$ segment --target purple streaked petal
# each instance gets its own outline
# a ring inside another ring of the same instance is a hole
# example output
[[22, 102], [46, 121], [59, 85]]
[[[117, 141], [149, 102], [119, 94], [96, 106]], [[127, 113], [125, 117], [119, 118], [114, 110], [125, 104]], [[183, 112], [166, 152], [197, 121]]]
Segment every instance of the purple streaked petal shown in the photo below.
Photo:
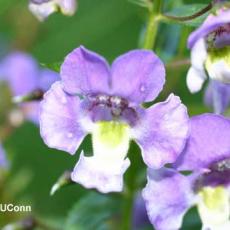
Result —
[[146, 110], [145, 114], [143, 115], [142, 122], [140, 122], [139, 127], [133, 127], [136, 129], [134, 135], [142, 151], [142, 155], [145, 163], [151, 168], [160, 168], [165, 164], [174, 162], [183, 149], [186, 141], [189, 134], [189, 119], [186, 108], [181, 102], [180, 98], [172, 94], [171, 94], [165, 102], [158, 103]]
[[71, 94], [84, 94], [82, 95], [92, 94], [109, 93], [109, 84], [110, 72], [109, 67], [105, 59], [99, 55], [93, 52], [88, 50], [81, 46], [81, 47], [76, 49], [69, 54], [68, 54], [63, 63], [61, 67], [61, 76], [63, 83], [65, 91]]
[[59, 81], [60, 79], [60, 75], [57, 73], [48, 69], [41, 69], [40, 72], [39, 88], [45, 91], [47, 91], [55, 81]]
[[224, 10], [226, 11], [221, 10], [217, 16], [213, 15], [210, 15], [201, 26], [190, 35], [188, 39], [188, 47], [191, 49], [194, 45], [199, 39], [204, 37], [217, 28], [223, 25], [223, 24], [230, 23], [230, 10]]
[[112, 66], [112, 90], [113, 94], [127, 99], [132, 102], [139, 103], [150, 101], [154, 100], [158, 95], [161, 91], [165, 82], [165, 70], [164, 65], [160, 59], [151, 51], [143, 50], [135, 50], [127, 53], [117, 58], [114, 62]]
[[208, 169], [212, 164], [230, 157], [230, 143], [229, 139], [230, 135], [230, 120], [219, 115], [209, 114], [202, 114], [204, 115], [194, 116], [191, 120], [191, 132], [185, 148], [183, 152], [176, 162], [176, 167], [180, 170], [195, 170]]
[[73, 181], [82, 185], [87, 188], [94, 188], [98, 190], [98, 191], [102, 193], [117, 192], [121, 192], [123, 188], [123, 175], [127, 169], [129, 167], [130, 163], [129, 159], [118, 161], [113, 161], [111, 162], [107, 159], [99, 158], [95, 156], [90, 157], [86, 157], [82, 152], [80, 158], [72, 173], [71, 177]]
[[214, 109], [214, 112], [217, 114], [222, 114], [230, 104], [230, 84], [224, 84], [217, 81], [210, 81], [205, 91], [205, 93], [204, 100], [206, 105]]
[[180, 229], [182, 224], [183, 218], [188, 209], [195, 203], [195, 198], [196, 198], [192, 189], [193, 181], [192, 177], [185, 176], [171, 169], [165, 169], [164, 168], [155, 171], [148, 169], [148, 182], [146, 186], [143, 191], [143, 197], [145, 201], [148, 215], [151, 222], [154, 226], [156, 230], [176, 230]]
[[8, 55], [2, 62], [0, 71], [3, 76], [4, 80], [7, 81], [11, 88], [12, 92], [14, 96], [26, 94], [33, 90], [35, 90], [38, 86], [38, 82], [39, 70], [37, 65], [34, 59], [30, 56], [26, 54], [18, 52], [16, 52]]
[[61, 82], [57, 82], [52, 85], [50, 90], [44, 95], [44, 98], [40, 105], [40, 127], [41, 135], [46, 144], [50, 147], [69, 152], [70, 154], [74, 154], [78, 148], [85, 136], [85, 133], [82, 128], [80, 124], [80, 118], [81, 114], [80, 107], [80, 99], [76, 96], [71, 96], [67, 94], [63, 91], [63, 87]]

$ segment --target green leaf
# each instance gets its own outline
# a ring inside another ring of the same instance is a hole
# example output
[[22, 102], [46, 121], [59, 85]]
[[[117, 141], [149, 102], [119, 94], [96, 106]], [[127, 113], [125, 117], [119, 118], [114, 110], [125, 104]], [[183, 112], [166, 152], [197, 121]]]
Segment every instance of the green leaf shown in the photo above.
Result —
[[[166, 12], [165, 15], [174, 17], [183, 17], [190, 16], [196, 13], [207, 6], [207, 4], [190, 4], [188, 5], [184, 5], [180, 7], [176, 8], [169, 12]], [[200, 26], [208, 15], [210, 13], [208, 12], [194, 19], [186, 21], [181, 21], [173, 20], [172, 18], [171, 22], [173, 23], [177, 22], [176, 23], [182, 24], [187, 26], [196, 27]]]
[[59, 73], [60, 71], [60, 69], [62, 62], [58, 62], [54, 63], [40, 63], [41, 66], [45, 68], [47, 68], [54, 71]]
[[119, 207], [119, 202], [106, 195], [100, 194], [93, 192], [83, 198], [78, 202], [74, 206], [68, 215], [66, 223], [65, 230], [103, 230], [116, 229], [114, 225], [116, 221], [116, 214]]

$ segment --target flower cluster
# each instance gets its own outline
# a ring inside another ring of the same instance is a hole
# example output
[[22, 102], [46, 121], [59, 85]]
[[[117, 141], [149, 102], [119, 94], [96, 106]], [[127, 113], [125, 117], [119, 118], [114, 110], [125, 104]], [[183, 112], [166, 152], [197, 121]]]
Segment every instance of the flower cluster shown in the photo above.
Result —
[[229, 88], [230, 80], [230, 51], [229, 47], [230, 43], [230, 10], [225, 8], [217, 10], [216, 15], [210, 14], [203, 24], [195, 31], [191, 34], [188, 40], [188, 46], [191, 50], [191, 60], [192, 66], [189, 70], [187, 76], [187, 84], [189, 89], [193, 94], [201, 89], [203, 84], [207, 78], [207, 73], [210, 78], [210, 81], [207, 94], [207, 104], [213, 106], [216, 113], [223, 113], [226, 108], [229, 104], [230, 96], [230, 86]]

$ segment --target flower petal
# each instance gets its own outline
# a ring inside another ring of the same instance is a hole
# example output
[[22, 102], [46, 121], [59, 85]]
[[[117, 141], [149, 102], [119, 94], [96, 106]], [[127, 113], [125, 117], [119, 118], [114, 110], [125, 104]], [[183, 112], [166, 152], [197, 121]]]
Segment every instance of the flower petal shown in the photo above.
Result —
[[14, 95], [14, 96], [27, 94], [38, 87], [38, 78], [39, 70], [37, 64], [34, 59], [30, 56], [26, 54], [18, 52], [14, 52], [16, 53], [12, 53], [5, 58], [2, 62], [0, 71], [3, 76], [3, 79], [8, 82]]
[[82, 115], [80, 109], [80, 99], [76, 96], [71, 96], [67, 94], [63, 91], [63, 87], [61, 82], [57, 82], [52, 85], [50, 90], [44, 95], [44, 98], [40, 105], [40, 127], [41, 135], [46, 144], [50, 147], [69, 152], [70, 154], [74, 154], [77, 149], [84, 138], [85, 134], [80, 124], [80, 116]]
[[[109, 158], [104, 159], [99, 157], [94, 156], [90, 157], [85, 157], [82, 153], [78, 162], [71, 176], [72, 180], [82, 185], [87, 188], [94, 188], [102, 193], [115, 192], [121, 192], [123, 188], [123, 175], [127, 169], [129, 167], [130, 163], [129, 159], [119, 161], [109, 160]], [[109, 155], [109, 151], [107, 154]]]
[[189, 119], [186, 107], [183, 105], [178, 97], [172, 94], [171, 94], [165, 102], [158, 103], [148, 109], [142, 119], [138, 127], [135, 127], [134, 134], [133, 134], [141, 148], [144, 161], [150, 168], [160, 168], [165, 164], [174, 162], [183, 149], [186, 141], [189, 134]]
[[206, 76], [205, 71], [201, 71], [193, 67], [190, 67], [189, 71], [188, 71], [186, 80], [187, 86], [191, 93], [195, 93], [201, 90], [201, 89], [203, 85], [205, 80], [206, 80]]
[[209, 114], [202, 114], [204, 115], [194, 116], [191, 120], [191, 132], [186, 147], [183, 152], [178, 159], [176, 163], [176, 167], [180, 170], [191, 170], [208, 169], [212, 164], [230, 157], [230, 143], [229, 139], [230, 133], [230, 120], [219, 115]]
[[93, 52], [88, 50], [81, 46], [81, 47], [76, 49], [66, 56], [64, 62], [61, 67], [61, 76], [63, 83], [65, 91], [71, 94], [82, 94], [86, 95], [88, 94], [109, 93], [109, 88], [110, 72], [109, 67], [105, 59], [97, 54]]
[[187, 211], [195, 202], [195, 196], [192, 190], [193, 181], [191, 177], [187, 177], [171, 169], [164, 169], [164, 168], [155, 171], [148, 169], [148, 182], [146, 186], [143, 191], [143, 197], [145, 201], [148, 215], [151, 222], [157, 230], [176, 230], [181, 228], [183, 217]]
[[145, 102], [154, 100], [161, 91], [165, 82], [165, 70], [164, 65], [160, 59], [151, 51], [143, 50], [135, 50], [127, 53], [121, 56], [115, 60], [112, 66], [112, 90], [114, 95], [120, 96], [126, 98], [130, 101], [137, 103]]
[[204, 100], [206, 105], [212, 108], [214, 108], [214, 112], [217, 114], [222, 114], [230, 104], [230, 84], [224, 84], [217, 81], [210, 81], [205, 91], [205, 95]]
[[58, 3], [59, 1], [59, 6], [61, 10], [61, 11], [64, 15], [68, 15], [71, 16], [76, 12], [77, 4], [76, 0], [59, 0]]
[[36, 0], [30, 0], [29, 7], [29, 9], [38, 20], [43, 21], [50, 15], [55, 12], [58, 11], [58, 4], [53, 0], [48, 1], [46, 0], [40, 0], [42, 1]]
[[40, 80], [39, 84], [41, 89], [45, 91], [47, 91], [55, 81], [59, 81], [60, 79], [60, 75], [56, 72], [52, 71], [48, 69], [44, 69], [40, 70]]
[[198, 40], [201, 38], [203, 38], [211, 32], [222, 25], [230, 22], [230, 10], [220, 10], [216, 17], [215, 15], [210, 15], [201, 26], [190, 35], [188, 41], [188, 47], [191, 48], [192, 48], [197, 41]]
[[8, 163], [6, 159], [5, 151], [4, 150], [1, 144], [0, 145], [0, 168], [4, 168], [7, 167]]

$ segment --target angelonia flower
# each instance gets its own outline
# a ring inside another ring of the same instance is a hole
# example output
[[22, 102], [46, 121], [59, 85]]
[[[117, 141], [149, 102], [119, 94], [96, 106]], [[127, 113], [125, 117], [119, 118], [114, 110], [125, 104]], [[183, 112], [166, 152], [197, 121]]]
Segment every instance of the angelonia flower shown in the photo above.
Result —
[[5, 152], [0, 142], [0, 168], [5, 168], [7, 166], [7, 162]]
[[204, 101], [206, 105], [213, 109], [216, 114], [223, 114], [225, 111], [230, 105], [230, 84], [225, 84], [218, 81], [212, 80], [210, 81], [209, 81], [208, 85], [205, 91]]
[[81, 46], [68, 54], [61, 67], [61, 81], [54, 83], [51, 88], [44, 96], [40, 110], [40, 121], [41, 135], [46, 144], [50, 147], [65, 151], [71, 154], [75, 153], [84, 138], [89, 133], [92, 137], [93, 155], [86, 157], [82, 151], [80, 158], [71, 175], [72, 180], [88, 188], [94, 188], [104, 193], [115, 191], [121, 191], [123, 187], [123, 175], [131, 163], [127, 157], [130, 140], [134, 139], [140, 147], [144, 161], [150, 168], [159, 168], [165, 164], [174, 162], [183, 148], [187, 139], [189, 127], [189, 120], [186, 108], [177, 96], [171, 94], [165, 102], [158, 103], [145, 110], [140, 104], [154, 100], [161, 91], [165, 81], [165, 69], [163, 63], [152, 51], [142, 50], [133, 50], [117, 58], [110, 67], [103, 57]]
[[215, 15], [213, 14], [209, 15], [202, 25], [189, 36], [188, 42], [188, 46], [191, 50], [191, 67], [188, 72], [187, 77], [187, 83], [189, 90], [193, 93], [197, 92], [201, 90], [203, 84], [207, 78], [207, 73], [211, 80], [218, 81], [225, 84], [230, 84], [230, 9], [222, 8], [217, 11]]
[[32, 13], [39, 19], [37, 20], [43, 21], [51, 14], [60, 10], [64, 15], [71, 16], [76, 12], [77, 5], [76, 0], [30, 0], [29, 3], [29, 8]]
[[[150, 169], [148, 171], [148, 181], [147, 185], [143, 191], [143, 196], [146, 203], [147, 211], [151, 222], [154, 226], [156, 230], [174, 230], [181, 229], [183, 217], [190, 207], [196, 205], [203, 225], [203, 230], [230, 230], [230, 143], [229, 139], [230, 133], [230, 120], [219, 115], [209, 114], [205, 114], [191, 118], [191, 133], [185, 148], [175, 164], [175, 168], [164, 168], [155, 171]], [[192, 173], [186, 176], [178, 171], [189, 171]]]
[[36, 61], [29, 55], [21, 52], [13, 52], [4, 58], [0, 63], [0, 83], [6, 83], [10, 89], [12, 96], [16, 101], [22, 96], [30, 94], [36, 98], [34, 102], [32, 97], [31, 100], [32, 101], [23, 103], [16, 107], [12, 109], [9, 115], [10, 121], [13, 125], [20, 125], [24, 119], [28, 119], [38, 124], [38, 116], [39, 104], [37, 100], [36, 96], [42, 97], [43, 93], [49, 88], [54, 81], [59, 80], [59, 74], [47, 69], [41, 69], [38, 65]]

